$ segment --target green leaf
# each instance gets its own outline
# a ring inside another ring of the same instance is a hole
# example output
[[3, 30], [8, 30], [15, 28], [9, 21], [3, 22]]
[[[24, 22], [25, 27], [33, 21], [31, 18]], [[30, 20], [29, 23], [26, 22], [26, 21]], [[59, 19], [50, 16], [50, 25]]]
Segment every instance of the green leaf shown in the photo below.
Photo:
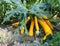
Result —
[[57, 20], [50, 19], [52, 20], [49, 21], [59, 23], [60, 21], [60, 20], [55, 19]]

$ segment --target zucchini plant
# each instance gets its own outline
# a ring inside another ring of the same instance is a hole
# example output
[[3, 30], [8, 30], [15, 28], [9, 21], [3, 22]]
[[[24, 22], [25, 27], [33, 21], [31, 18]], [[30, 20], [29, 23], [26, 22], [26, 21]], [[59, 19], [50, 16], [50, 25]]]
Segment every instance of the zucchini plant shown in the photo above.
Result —
[[[12, 8], [9, 10], [4, 10], [6, 11], [5, 15], [3, 19], [3, 22], [0, 24], [3, 24], [7, 22], [8, 21], [16, 21], [16, 23], [13, 23], [12, 26], [17, 26], [18, 24], [18, 28], [20, 31], [19, 30], [20, 34], [25, 34], [31, 36], [39, 35], [40, 31], [40, 30], [42, 27], [44, 31], [43, 35], [44, 33], [47, 35], [44, 35], [43, 40], [47, 40], [46, 39], [48, 35], [53, 35], [53, 31], [51, 31], [55, 29], [54, 28], [50, 21], [50, 19], [54, 19], [53, 18], [57, 13], [59, 16], [59, 9], [60, 11], [59, 7], [60, 9], [59, 3], [60, 5], [60, 1], [59, 0], [55, 1], [57, 0], [4, 0], [5, 2], [5, 3], [9, 4], [10, 7], [6, 9]], [[15, 18], [15, 20], [13, 19], [11, 18]], [[6, 6], [6, 5], [5, 4], [5, 6]], [[60, 22], [60, 21], [59, 20], [59, 22]], [[35, 33], [34, 34], [34, 32], [35, 32]]]

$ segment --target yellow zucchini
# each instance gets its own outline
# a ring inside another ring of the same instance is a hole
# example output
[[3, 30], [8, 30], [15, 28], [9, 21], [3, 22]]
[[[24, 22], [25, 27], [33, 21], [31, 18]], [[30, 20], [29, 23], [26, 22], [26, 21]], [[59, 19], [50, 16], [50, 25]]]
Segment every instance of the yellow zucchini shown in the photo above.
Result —
[[33, 36], [33, 32], [34, 24], [34, 20], [32, 20], [30, 26], [29, 32], [29, 36]]
[[[18, 26], [19, 24], [19, 22], [16, 22], [11, 25], [13, 26]], [[26, 23], [30, 20], [30, 16], [28, 16], [28, 20], [24, 23]]]
[[[49, 20], [45, 20], [49, 27], [53, 30], [54, 29], [50, 21]], [[45, 15], [42, 15], [44, 19], [48, 19], [49, 18]]]
[[18, 26], [19, 22], [16, 22], [11, 25], [13, 26]]
[[39, 35], [39, 27], [36, 15], [35, 17], [35, 24], [36, 30], [36, 34]]
[[51, 34], [52, 35], [53, 34], [52, 31], [45, 21], [43, 20], [38, 19], [38, 21], [43, 28], [46, 35], [44, 36], [43, 40], [45, 40], [47, 36]]
[[22, 30], [21, 29], [21, 34], [24, 34], [24, 26]]
[[[21, 29], [21, 34], [24, 34], [24, 26], [22, 30]], [[30, 19], [30, 16], [29, 16], [27, 21], [25, 21], [26, 25], [27, 23]]]

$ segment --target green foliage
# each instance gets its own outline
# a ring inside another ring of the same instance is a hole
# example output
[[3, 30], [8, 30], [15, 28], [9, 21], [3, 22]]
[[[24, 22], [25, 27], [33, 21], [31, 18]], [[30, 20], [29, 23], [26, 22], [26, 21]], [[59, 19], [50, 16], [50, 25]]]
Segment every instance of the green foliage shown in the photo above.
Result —
[[3, 20], [3, 19], [6, 15], [5, 16], [6, 11], [10, 10], [11, 8], [9, 3], [6, 3], [6, 1], [0, 0], [0, 24]]
[[[47, 15], [49, 18], [47, 18], [52, 20], [52, 22], [57, 22], [58, 20], [55, 21], [51, 19], [57, 14], [59, 18], [60, 11], [59, 13], [60, 9], [60, 0], [1, 0], [0, 3], [0, 7], [1, 5], [0, 9], [1, 13], [0, 14], [0, 20], [2, 23], [0, 24], [3, 24], [7, 22], [12, 22], [17, 21], [21, 22], [19, 29], [21, 30], [23, 26], [24, 27], [25, 27], [26, 32], [25, 32], [27, 35], [27, 30], [26, 26], [25, 21], [27, 21], [27, 17], [29, 16], [34, 17], [32, 16], [37, 16], [38, 18], [43, 19], [41, 14]], [[60, 21], [59, 20], [59, 22], [60, 22]]]
[[[17, 18], [22, 21], [23, 19], [21, 20], [22, 15], [23, 17], [24, 18], [26, 19], [28, 15], [26, 14], [33, 14], [37, 16], [39, 18], [42, 18], [40, 16], [42, 15], [40, 14], [50, 15], [51, 18], [51, 14], [53, 17], [56, 13], [57, 14], [59, 15], [60, 5], [60, 1], [59, 0], [55, 1], [57, 0], [32, 0], [34, 1], [30, 0], [31, 1], [25, 0], [2, 0], [4, 1], [0, 1], [2, 6], [0, 7], [1, 9], [1, 17], [0, 18], [3, 17], [4, 17], [4, 19], [2, 23], [6, 22], [8, 20], [9, 21], [11, 17], [16, 16], [14, 15], [18, 15], [15, 17]], [[2, 9], [3, 9], [3, 10], [2, 11]]]
[[[22, 23], [21, 26], [27, 19], [27, 18], [30, 14], [30, 16], [34, 16], [33, 15], [38, 17], [38, 18], [42, 19], [41, 14], [44, 14], [50, 17], [48, 18], [50, 19], [52, 18], [57, 14], [59, 18], [60, 13], [59, 10], [60, 12], [60, 0], [32, 0], [34, 1], [30, 0], [1, 0], [0, 3], [0, 22], [2, 22], [2, 24], [3, 24], [8, 21], [12, 22], [11, 21], [13, 22], [14, 21], [18, 20], [16, 21], [22, 22]], [[13, 19], [10, 18], [15, 18], [15, 20]], [[25, 21], [23, 22], [21, 21]], [[60, 22], [60, 21], [59, 20], [59, 22]]]
[[[22, 27], [25, 27], [25, 34], [28, 34], [28, 31], [26, 27], [25, 21], [27, 21], [27, 18], [29, 16], [33, 17], [33, 16], [37, 16], [38, 18], [43, 19], [41, 14], [47, 15], [49, 18], [48, 19], [50, 19], [50, 21], [56, 23], [57, 24], [57, 23], [60, 23], [60, 20], [57, 19], [55, 20], [53, 18], [57, 14], [57, 17], [60, 18], [60, 0], [0, 0], [0, 24], [5, 24], [7, 21], [8, 23], [12, 21], [13, 23], [14, 21], [18, 21], [22, 23], [19, 26], [16, 30], [19, 30], [20, 29], [21, 31]], [[46, 43], [49, 44], [49, 46], [60, 46], [59, 42], [60, 43], [60, 37], [59, 37], [60, 36], [60, 32], [59, 32], [53, 35], [53, 39], [49, 40], [50, 42]], [[59, 29], [55, 26], [55, 24], [53, 24], [55, 29], [56, 28], [56, 30], [60, 31], [60, 29]], [[40, 46], [43, 46], [44, 45], [44, 43], [41, 43]], [[10, 21], [8, 22], [8, 21]], [[23, 40], [22, 40], [23, 41]], [[40, 41], [41, 42], [41, 41]]]
[[[15, 15], [13, 14], [17, 14], [20, 15], [16, 17], [18, 17], [21, 16], [19, 17], [24, 16], [22, 17], [26, 19], [27, 18], [27, 14], [34, 14], [38, 16], [39, 17], [41, 12], [41, 14], [49, 14], [49, 12], [48, 11], [44, 11], [44, 7], [45, 9], [47, 7], [45, 3], [43, 3], [33, 4], [32, 7], [31, 5], [29, 10], [27, 7], [28, 6], [24, 6], [27, 5], [25, 0], [25, 4], [24, 3], [23, 1], [23, 4], [21, 0], [15, 1], [17, 0], [12, 0], [10, 1], [11, 3], [10, 7], [11, 6], [13, 5], [17, 7], [14, 9], [13, 7], [10, 11], [6, 11], [6, 15], [3, 22], [1, 23], [3, 23], [8, 20], [13, 16]], [[23, 14], [23, 15], [22, 16], [22, 14]], [[7, 17], [7, 15], [8, 15], [8, 16]], [[23, 20], [23, 19], [22, 18], [22, 20]]]
[[57, 33], [53, 35], [53, 39], [51, 40], [49, 40], [51, 41], [47, 43], [51, 46], [60, 46], [60, 32], [57, 32]]

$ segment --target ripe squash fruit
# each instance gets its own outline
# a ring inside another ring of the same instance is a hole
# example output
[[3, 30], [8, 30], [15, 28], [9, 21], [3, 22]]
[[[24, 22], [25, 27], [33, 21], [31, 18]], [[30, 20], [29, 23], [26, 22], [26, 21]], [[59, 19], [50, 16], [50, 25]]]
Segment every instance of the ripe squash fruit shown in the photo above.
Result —
[[33, 36], [34, 34], [33, 35], [34, 31], [33, 33], [34, 25], [34, 20], [31, 20], [31, 22], [29, 30], [29, 36]]
[[39, 27], [36, 15], [34, 18], [35, 18], [35, 25], [36, 31], [36, 35], [39, 35]]
[[[52, 30], [54, 29], [50, 21], [49, 20], [45, 20], [45, 21]], [[44, 19], [48, 19], [48, 17], [46, 15], [42, 15], [42, 16]]]
[[[24, 33], [24, 26], [22, 30], [21, 31], [22, 36]], [[30, 16], [29, 16], [27, 21], [25, 21], [26, 25], [27, 23], [30, 19]]]
[[46, 35], [44, 36], [43, 40], [46, 40], [46, 37], [51, 34], [52, 35], [53, 34], [52, 31], [46, 22], [43, 20], [38, 19], [38, 21], [43, 28]]

